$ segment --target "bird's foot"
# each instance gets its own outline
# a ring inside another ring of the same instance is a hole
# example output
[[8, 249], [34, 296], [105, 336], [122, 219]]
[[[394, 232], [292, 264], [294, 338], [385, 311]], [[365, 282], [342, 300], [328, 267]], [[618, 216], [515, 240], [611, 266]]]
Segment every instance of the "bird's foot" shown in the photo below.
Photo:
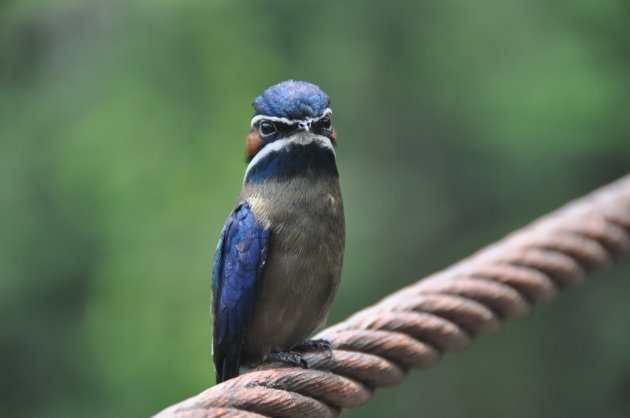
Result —
[[332, 352], [332, 346], [329, 340], [322, 339], [310, 339], [312, 340], [307, 340], [293, 347], [292, 349], [301, 352], [318, 352], [323, 351]]
[[291, 350], [292, 351], [280, 352], [273, 352], [268, 355], [268, 359], [274, 361], [281, 361], [289, 364], [295, 367], [308, 368], [308, 364], [301, 354], [295, 351]]

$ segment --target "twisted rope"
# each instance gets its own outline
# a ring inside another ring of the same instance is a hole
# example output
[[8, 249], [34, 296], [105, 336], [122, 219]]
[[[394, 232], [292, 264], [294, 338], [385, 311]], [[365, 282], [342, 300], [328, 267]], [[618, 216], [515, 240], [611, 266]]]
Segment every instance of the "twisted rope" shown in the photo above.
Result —
[[266, 363], [243, 375], [215, 386], [193, 397], [163, 410], [157, 417], [260, 417], [264, 416], [309, 417], [335, 417], [341, 409], [360, 406], [369, 400], [374, 388], [395, 386], [404, 379], [409, 368], [425, 369], [434, 366], [440, 359], [443, 352], [462, 350], [470, 344], [474, 336], [497, 332], [503, 319], [520, 318], [528, 315], [535, 304], [552, 300], [559, 291], [580, 284], [591, 271], [608, 266], [621, 254], [630, 252], [630, 175], [619, 180], [567, 205], [446, 269], [389, 295], [378, 303], [358, 312], [342, 322], [322, 331], [315, 337], [329, 339], [334, 349], [331, 353], [309, 353], [305, 355], [310, 369], [288, 368], [282, 363]]

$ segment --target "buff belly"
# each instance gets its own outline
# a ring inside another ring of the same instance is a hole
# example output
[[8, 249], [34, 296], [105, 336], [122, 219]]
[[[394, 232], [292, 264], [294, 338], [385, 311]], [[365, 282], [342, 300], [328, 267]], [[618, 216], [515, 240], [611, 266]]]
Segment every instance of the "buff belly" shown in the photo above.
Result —
[[[302, 342], [325, 322], [340, 281], [345, 241], [343, 207], [337, 179], [301, 178], [275, 185], [273, 194], [268, 189], [261, 193], [255, 191], [245, 198], [251, 205], [256, 218], [269, 225], [271, 230], [268, 254], [261, 281], [257, 290], [256, 303], [253, 321], [245, 337], [241, 358], [243, 364], [261, 361], [271, 352], [285, 351]], [[306, 193], [294, 194], [291, 190], [308, 190]], [[269, 210], [269, 205], [277, 205], [273, 210]]]

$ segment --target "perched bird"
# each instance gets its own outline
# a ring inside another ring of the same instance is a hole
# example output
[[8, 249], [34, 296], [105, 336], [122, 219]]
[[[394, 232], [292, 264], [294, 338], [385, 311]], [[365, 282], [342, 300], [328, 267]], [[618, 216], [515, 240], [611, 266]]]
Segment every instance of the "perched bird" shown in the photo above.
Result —
[[317, 86], [311, 83], [289, 80], [270, 87], [253, 101], [255, 111], [247, 139], [247, 167], [242, 190], [221, 234], [214, 261], [212, 286], [213, 300], [213, 349], [217, 383], [238, 376], [240, 368], [265, 360], [274, 359], [305, 366], [299, 350], [331, 348], [324, 340], [305, 340], [309, 335], [325, 323], [340, 281], [345, 241], [344, 215], [335, 157], [336, 133], [331, 124], [330, 98]]

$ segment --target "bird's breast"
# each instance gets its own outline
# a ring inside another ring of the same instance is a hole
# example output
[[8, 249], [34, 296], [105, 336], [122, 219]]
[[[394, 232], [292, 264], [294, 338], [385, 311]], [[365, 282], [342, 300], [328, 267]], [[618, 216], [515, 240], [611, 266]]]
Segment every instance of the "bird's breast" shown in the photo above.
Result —
[[330, 177], [322, 178], [314, 176], [296, 178], [280, 181], [270, 181], [260, 184], [245, 186], [242, 198], [249, 202], [256, 220], [271, 230], [271, 240], [268, 257], [272, 258], [280, 256], [297, 257], [296, 262], [316, 268], [315, 263], [338, 264], [343, 253], [344, 242], [345, 238], [343, 204], [337, 178]]

